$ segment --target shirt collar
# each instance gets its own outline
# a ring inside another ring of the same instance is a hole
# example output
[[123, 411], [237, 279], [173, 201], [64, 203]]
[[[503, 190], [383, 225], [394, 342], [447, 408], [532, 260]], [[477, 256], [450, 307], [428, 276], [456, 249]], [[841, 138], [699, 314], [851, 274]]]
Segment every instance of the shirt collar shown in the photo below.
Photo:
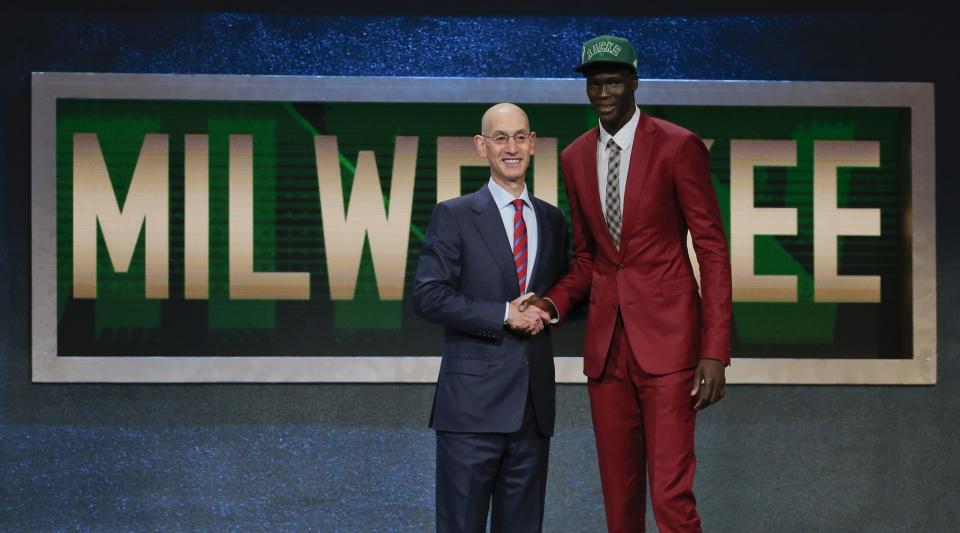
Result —
[[[512, 194], [497, 183], [491, 177], [488, 181], [488, 187], [498, 208], [501, 209], [512, 203], [516, 199]], [[528, 207], [532, 207], [532, 203], [529, 196], [527, 188], [524, 183], [524, 187], [520, 197]]]
[[604, 128], [602, 124], [599, 125], [600, 134], [599, 139], [600, 146], [605, 149], [609, 139], [612, 137], [617, 145], [622, 149], [632, 145], [640, 117], [641, 111], [638, 106], [631, 119], [614, 135], [610, 135]]

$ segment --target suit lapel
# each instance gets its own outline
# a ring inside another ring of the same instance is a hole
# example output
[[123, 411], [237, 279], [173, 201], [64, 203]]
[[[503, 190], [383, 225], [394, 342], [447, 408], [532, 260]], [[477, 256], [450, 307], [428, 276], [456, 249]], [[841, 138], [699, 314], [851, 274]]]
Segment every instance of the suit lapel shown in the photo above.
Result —
[[511, 247], [505, 232], [501, 215], [487, 186], [483, 186], [481, 190], [476, 192], [473, 208], [476, 214], [474, 221], [480, 234], [500, 272], [505, 286], [510, 287], [509, 293], [519, 297], [519, 289], [516, 268]]
[[628, 230], [632, 228], [637, 216], [641, 192], [645, 181], [649, 173], [648, 168], [651, 161], [650, 154], [654, 153], [656, 141], [656, 127], [646, 114], [641, 112], [634, 139], [631, 154], [623, 205], [623, 216], [621, 230], [621, 243], [625, 243]]

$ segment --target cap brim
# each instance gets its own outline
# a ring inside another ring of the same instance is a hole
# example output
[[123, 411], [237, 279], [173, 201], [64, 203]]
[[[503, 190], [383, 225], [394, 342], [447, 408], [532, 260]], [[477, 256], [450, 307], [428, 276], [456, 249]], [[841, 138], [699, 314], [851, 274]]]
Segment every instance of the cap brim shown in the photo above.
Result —
[[635, 74], [637, 71], [635, 67], [632, 64], [619, 61], [609, 61], [599, 60], [591, 62], [582, 64], [574, 68], [574, 71], [581, 73], [590, 68], [596, 66], [612, 65], [626, 67], [630, 68]]

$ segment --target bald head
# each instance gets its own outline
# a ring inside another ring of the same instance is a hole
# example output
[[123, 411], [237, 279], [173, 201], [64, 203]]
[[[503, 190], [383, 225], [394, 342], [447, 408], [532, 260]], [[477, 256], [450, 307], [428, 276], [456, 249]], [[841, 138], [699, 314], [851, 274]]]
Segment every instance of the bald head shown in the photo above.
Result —
[[536, 134], [530, 131], [528, 117], [520, 107], [509, 103], [503, 103], [492, 106], [484, 113], [481, 123], [482, 133], [474, 136], [474, 140], [478, 155], [487, 159], [490, 166], [491, 178], [505, 189], [518, 197], [524, 189], [525, 174], [535, 149]]
[[489, 135], [502, 123], [515, 123], [519, 120], [522, 120], [523, 128], [529, 130], [529, 121], [525, 112], [517, 105], [510, 103], [500, 103], [491, 107], [484, 113], [481, 123], [481, 130], [484, 134]]

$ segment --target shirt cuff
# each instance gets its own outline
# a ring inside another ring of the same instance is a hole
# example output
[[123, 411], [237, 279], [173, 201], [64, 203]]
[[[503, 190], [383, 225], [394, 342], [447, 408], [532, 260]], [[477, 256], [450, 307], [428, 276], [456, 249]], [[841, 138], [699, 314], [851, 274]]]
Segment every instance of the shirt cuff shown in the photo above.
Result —
[[551, 313], [551, 317], [550, 324], [557, 324], [560, 318], [559, 313], [556, 306], [553, 301], [548, 298], [542, 298], [551, 305], [553, 309], [553, 313]]
[[505, 307], [504, 319], [503, 320], [504, 324], [508, 323], [509, 316], [510, 302], [506, 302]]

